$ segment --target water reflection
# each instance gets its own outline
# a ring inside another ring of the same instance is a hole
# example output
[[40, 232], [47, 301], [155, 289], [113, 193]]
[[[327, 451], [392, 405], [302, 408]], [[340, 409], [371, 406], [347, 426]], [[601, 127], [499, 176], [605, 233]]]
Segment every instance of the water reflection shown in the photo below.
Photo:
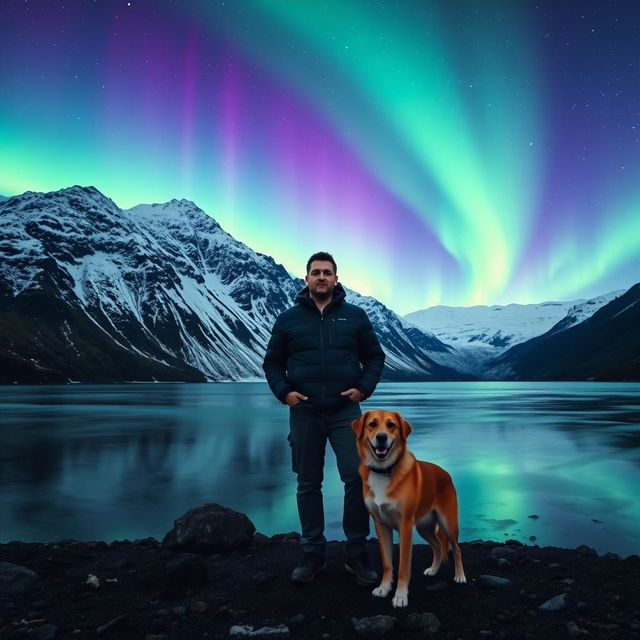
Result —
[[[273, 399], [264, 383], [201, 385], [103, 385], [0, 388], [0, 539], [47, 540], [69, 537], [81, 539], [113, 539], [163, 535], [184, 510], [212, 500], [247, 513], [260, 531], [268, 534], [298, 529], [289, 447], [286, 440], [287, 411]], [[443, 465], [452, 473], [460, 494], [462, 539], [515, 537], [524, 541], [535, 535], [537, 543], [570, 546], [584, 544], [625, 554], [640, 551], [640, 520], [634, 501], [640, 475], [640, 401], [638, 385], [581, 383], [416, 383], [382, 385], [367, 406], [399, 409], [415, 427], [410, 446], [417, 456]], [[325, 489], [328, 538], [341, 538], [342, 494], [333, 456], [328, 453]]]

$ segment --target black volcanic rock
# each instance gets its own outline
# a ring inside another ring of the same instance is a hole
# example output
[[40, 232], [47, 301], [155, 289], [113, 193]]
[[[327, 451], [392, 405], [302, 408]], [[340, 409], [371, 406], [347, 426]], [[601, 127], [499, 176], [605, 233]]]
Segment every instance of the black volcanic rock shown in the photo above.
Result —
[[247, 546], [252, 542], [255, 531], [255, 527], [246, 515], [214, 503], [208, 503], [190, 510], [175, 521], [173, 529], [166, 534], [162, 545], [169, 548], [206, 554], [229, 551]]
[[[292, 639], [357, 638], [352, 620], [385, 616], [395, 617], [394, 629], [383, 637], [393, 640], [422, 640], [435, 631], [433, 638], [471, 640], [489, 638], [556, 639], [582, 636], [596, 640], [631, 640], [640, 637], [640, 609], [637, 596], [640, 585], [640, 558], [585, 557], [575, 550], [521, 546], [522, 563], [510, 571], [490, 570], [513, 584], [508, 588], [484, 588], [480, 580], [496, 542], [461, 543], [468, 584], [454, 584], [452, 563], [444, 563], [437, 577], [423, 576], [423, 569], [431, 563], [432, 554], [427, 544], [414, 545], [408, 608], [393, 609], [390, 595], [385, 598], [372, 597], [371, 588], [360, 587], [344, 568], [344, 542], [327, 543], [327, 568], [310, 584], [299, 586], [290, 582], [290, 575], [300, 556], [300, 545], [275, 535], [269, 543], [200, 559], [168, 551], [152, 539], [117, 544], [65, 542], [0, 544], [0, 561], [26, 566], [41, 577], [26, 592], [7, 597], [0, 595], [0, 637], [12, 640], [34, 637], [32, 630], [44, 625], [57, 626], [58, 638], [99, 637], [123, 639], [159, 638], [228, 640], [231, 628], [237, 625], [256, 629], [289, 627]], [[378, 543], [370, 540], [367, 546], [375, 571], [380, 571]], [[539, 609], [546, 601], [564, 595], [565, 607], [550, 611]], [[565, 565], [570, 580], [557, 576], [551, 566]], [[90, 572], [100, 581], [97, 589], [85, 584]], [[446, 585], [442, 590], [429, 588], [438, 581]]]

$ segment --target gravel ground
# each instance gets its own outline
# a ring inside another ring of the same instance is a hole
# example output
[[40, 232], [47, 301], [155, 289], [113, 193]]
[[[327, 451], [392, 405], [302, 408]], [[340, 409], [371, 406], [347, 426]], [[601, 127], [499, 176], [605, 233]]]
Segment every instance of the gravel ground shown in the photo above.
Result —
[[[373, 598], [370, 588], [359, 587], [344, 569], [343, 543], [331, 542], [328, 546], [328, 568], [311, 583], [297, 587], [288, 579], [301, 554], [295, 534], [267, 537], [257, 534], [254, 543], [242, 550], [207, 556], [166, 550], [154, 539], [110, 543], [66, 541], [48, 544], [9, 543], [0, 545], [0, 567], [0, 640], [12, 638], [131, 638], [148, 640], [252, 637], [333, 640], [365, 637], [462, 639], [497, 638], [515, 639], [600, 638], [609, 640], [640, 638], [640, 556], [623, 559], [611, 553], [601, 557], [585, 546], [572, 550], [482, 541], [461, 544], [468, 585], [453, 584], [453, 566], [447, 562], [436, 577], [426, 577], [421, 572], [430, 564], [431, 552], [427, 545], [415, 546], [408, 608], [394, 610], [390, 598]], [[369, 541], [373, 567], [380, 569], [377, 541]], [[14, 566], [26, 567], [37, 574], [37, 579]]]

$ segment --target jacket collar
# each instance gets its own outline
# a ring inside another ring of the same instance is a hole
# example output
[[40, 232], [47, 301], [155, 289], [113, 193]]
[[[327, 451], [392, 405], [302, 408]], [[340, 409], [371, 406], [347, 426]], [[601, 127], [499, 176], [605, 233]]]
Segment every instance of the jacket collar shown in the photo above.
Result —
[[[324, 308], [323, 312], [324, 312], [342, 303], [346, 297], [346, 293], [341, 283], [337, 283], [335, 289], [334, 287], [333, 296], [331, 302]], [[314, 301], [310, 298], [308, 286], [305, 286], [298, 294], [295, 300], [296, 303], [318, 310], [318, 309]]]

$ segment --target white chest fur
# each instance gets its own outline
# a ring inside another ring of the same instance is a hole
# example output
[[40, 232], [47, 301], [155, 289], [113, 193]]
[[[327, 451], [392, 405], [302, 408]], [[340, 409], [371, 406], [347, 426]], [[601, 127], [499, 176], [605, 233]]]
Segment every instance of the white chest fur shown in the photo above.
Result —
[[396, 501], [389, 497], [387, 493], [391, 478], [388, 474], [370, 472], [368, 478], [368, 484], [371, 494], [365, 499], [365, 503], [369, 511], [374, 518], [393, 528], [398, 529], [398, 517]]

